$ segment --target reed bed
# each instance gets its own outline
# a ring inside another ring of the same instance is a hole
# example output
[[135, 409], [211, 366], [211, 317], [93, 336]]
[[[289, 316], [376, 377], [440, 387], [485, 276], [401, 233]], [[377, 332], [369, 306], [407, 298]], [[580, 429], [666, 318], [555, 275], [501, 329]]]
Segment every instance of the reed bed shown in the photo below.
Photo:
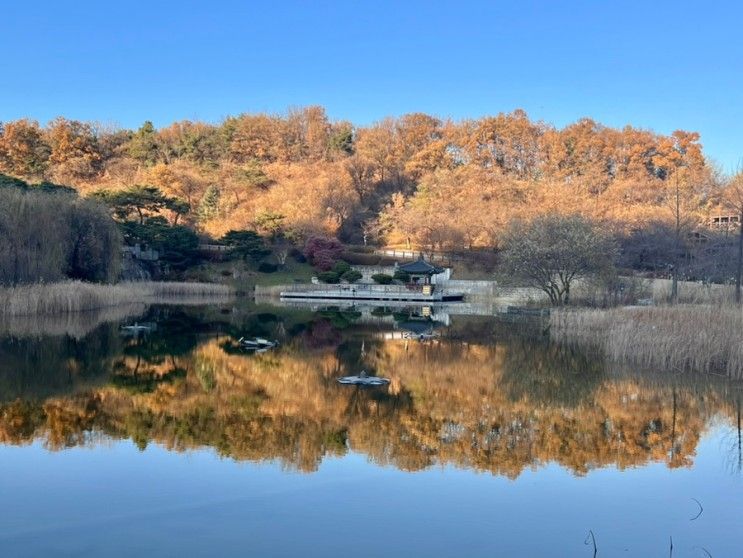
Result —
[[[733, 304], [735, 297], [734, 287], [731, 285], [713, 284], [706, 284], [701, 282], [683, 281], [679, 281], [678, 286], [678, 302], [685, 304], [703, 304], [720, 305]], [[647, 281], [647, 287], [654, 302], [658, 304], [667, 303], [670, 299], [672, 287], [672, 281], [668, 279], [653, 279]]]
[[586, 309], [553, 311], [550, 317], [550, 334], [555, 341], [563, 343], [573, 343], [598, 347], [612, 360], [665, 371], [693, 371], [720, 374], [743, 380], [743, 309], [734, 306], [698, 305], [676, 305], [653, 307], [626, 307], [610, 309]]
[[46, 316], [99, 310], [116, 306], [138, 304], [206, 302], [223, 300], [232, 296], [232, 290], [224, 285], [201, 283], [163, 282], [131, 282], [112, 285], [103, 285], [71, 281], [49, 284], [37, 284], [14, 287], [0, 288], [0, 316]]

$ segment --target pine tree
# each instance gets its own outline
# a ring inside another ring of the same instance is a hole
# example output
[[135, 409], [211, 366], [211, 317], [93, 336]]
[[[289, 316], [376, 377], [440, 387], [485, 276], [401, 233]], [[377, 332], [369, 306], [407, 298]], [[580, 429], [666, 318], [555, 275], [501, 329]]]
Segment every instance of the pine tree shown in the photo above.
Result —
[[154, 164], [157, 160], [158, 151], [157, 134], [152, 121], [146, 121], [137, 131], [132, 137], [129, 143], [128, 148], [129, 155], [133, 158], [146, 164]]
[[213, 218], [217, 215], [219, 210], [220, 192], [213, 184], [206, 191], [199, 204], [198, 213], [200, 220], [205, 221]]

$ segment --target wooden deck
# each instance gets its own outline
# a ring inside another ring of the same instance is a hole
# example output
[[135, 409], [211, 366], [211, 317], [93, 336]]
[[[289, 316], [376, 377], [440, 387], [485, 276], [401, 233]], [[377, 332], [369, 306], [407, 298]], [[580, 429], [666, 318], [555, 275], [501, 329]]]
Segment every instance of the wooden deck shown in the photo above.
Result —
[[327, 300], [359, 300], [382, 301], [417, 302], [430, 302], [461, 301], [464, 297], [463, 293], [435, 289], [429, 293], [424, 293], [423, 288], [411, 288], [406, 286], [396, 285], [358, 284], [354, 285], [298, 285], [281, 291], [280, 299]]

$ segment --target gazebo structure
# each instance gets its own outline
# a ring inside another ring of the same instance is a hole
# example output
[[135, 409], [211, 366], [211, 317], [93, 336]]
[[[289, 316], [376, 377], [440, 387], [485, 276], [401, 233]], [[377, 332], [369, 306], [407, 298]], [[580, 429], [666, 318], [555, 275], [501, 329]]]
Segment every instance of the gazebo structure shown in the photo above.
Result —
[[409, 284], [415, 285], [428, 286], [430, 291], [431, 280], [432, 276], [445, 272], [444, 268], [438, 267], [424, 260], [422, 253], [418, 260], [413, 262], [397, 266], [397, 271], [404, 272], [410, 277]]

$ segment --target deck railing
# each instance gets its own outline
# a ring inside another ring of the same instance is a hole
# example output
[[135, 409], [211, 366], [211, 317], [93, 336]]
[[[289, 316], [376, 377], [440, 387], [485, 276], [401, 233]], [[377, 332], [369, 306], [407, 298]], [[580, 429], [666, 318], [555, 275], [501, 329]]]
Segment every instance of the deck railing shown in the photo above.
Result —
[[281, 290], [287, 292], [315, 292], [332, 291], [363, 292], [386, 293], [394, 294], [399, 293], [423, 292], [426, 286], [430, 286], [432, 292], [434, 285], [388, 285], [364, 283], [362, 284], [300, 284], [288, 285]]

